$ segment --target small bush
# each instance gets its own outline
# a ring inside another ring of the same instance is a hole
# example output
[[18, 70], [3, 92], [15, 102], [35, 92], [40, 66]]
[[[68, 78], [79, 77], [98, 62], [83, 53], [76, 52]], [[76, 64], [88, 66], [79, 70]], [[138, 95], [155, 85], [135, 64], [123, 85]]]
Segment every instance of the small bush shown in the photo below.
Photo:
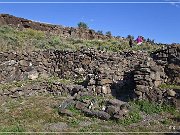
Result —
[[135, 101], [135, 104], [138, 106], [139, 110], [148, 114], [151, 114], [164, 112], [168, 112], [174, 114], [172, 113], [176, 112], [176, 109], [173, 107], [172, 106], [163, 104], [164, 105], [160, 105], [156, 103], [150, 102], [146, 100], [141, 100], [143, 101]]
[[73, 119], [69, 122], [69, 126], [74, 127], [78, 126], [80, 122], [78, 119], [75, 118]]
[[127, 36], [128, 39], [132, 39], [133, 41], [134, 37], [135, 36], [130, 35]]
[[171, 124], [171, 121], [168, 119], [164, 119], [166, 120], [161, 121], [162, 124], [167, 125]]
[[30, 36], [30, 38], [34, 38], [38, 40], [45, 38], [45, 36], [44, 32], [31, 29], [26, 29], [23, 31], [19, 32], [19, 35], [22, 36], [29, 38]]
[[108, 36], [112, 36], [111, 31], [107, 31], [106, 34]]
[[79, 29], [80, 28], [88, 29], [88, 25], [87, 24], [83, 22], [79, 22], [78, 25]]
[[103, 31], [99, 30], [98, 29], [97, 33], [103, 35]]
[[163, 84], [158, 87], [166, 89], [168, 88], [173, 89], [180, 89], [180, 86], [176, 85]]
[[54, 36], [50, 39], [49, 43], [51, 47], [52, 46], [54, 48], [56, 48], [62, 44], [61, 41], [61, 40], [59, 37], [55, 36]]
[[76, 109], [74, 105], [70, 105], [66, 108], [69, 110], [73, 113], [77, 115], [78, 115], [82, 112], [80, 110]]
[[125, 126], [135, 123], [139, 122], [143, 119], [142, 118], [139, 112], [137, 111], [133, 111], [129, 113], [129, 115], [124, 118], [119, 120], [118, 123]]
[[92, 100], [94, 97], [93, 96], [85, 95], [81, 97], [80, 98], [79, 100], [81, 101], [84, 100]]

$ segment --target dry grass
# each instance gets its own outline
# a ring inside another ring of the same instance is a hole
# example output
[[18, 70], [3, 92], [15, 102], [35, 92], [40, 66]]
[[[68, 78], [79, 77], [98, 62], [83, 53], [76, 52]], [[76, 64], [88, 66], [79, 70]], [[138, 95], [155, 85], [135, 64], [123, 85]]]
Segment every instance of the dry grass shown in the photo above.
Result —
[[0, 51], [16, 51], [20, 52], [30, 50], [28, 51], [39, 50], [49, 49], [68, 50], [78, 50], [82, 47], [87, 48], [94, 48], [107, 51], [117, 52], [131, 50], [142, 50], [146, 51], [151, 52], [160, 48], [162, 46], [160, 46], [146, 42], [142, 45], [138, 46], [134, 46], [133, 48], [130, 48], [127, 40], [118, 40], [114, 39], [106, 40], [89, 40], [71, 39], [73, 38], [66, 39], [62, 38], [58, 35], [51, 34], [40, 31], [30, 29], [26, 29], [20, 30], [16, 28], [13, 28], [9, 26], [0, 26], [0, 43], [1, 41], [0, 47]]

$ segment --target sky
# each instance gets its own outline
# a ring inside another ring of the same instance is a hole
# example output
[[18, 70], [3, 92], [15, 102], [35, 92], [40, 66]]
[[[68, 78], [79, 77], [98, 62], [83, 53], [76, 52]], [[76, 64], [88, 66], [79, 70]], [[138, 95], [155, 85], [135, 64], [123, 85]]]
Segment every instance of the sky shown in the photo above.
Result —
[[111, 31], [112, 35], [116, 36], [127, 37], [127, 35], [132, 35], [136, 38], [139, 34], [147, 38], [154, 39], [158, 43], [180, 43], [180, 3], [172, 3], [175, 2], [180, 2], [180, 0], [0, 0], [0, 2], [52, 2], [50, 1], [59, 2], [95, 2], [150, 2], [172, 2], [170, 3], [154, 3], [148, 4], [138, 3], [114, 4], [110, 3], [106, 4], [100, 3], [87, 4], [89, 3], [73, 4], [61, 4], [49, 4], [22, 4], [12, 3], [10, 4], [0, 3], [0, 14], [3, 13], [10, 14], [15, 16], [37, 21], [66, 26], [73, 27], [77, 27], [78, 22], [84, 22], [88, 25], [90, 29], [98, 30], [102, 30], [104, 32]]

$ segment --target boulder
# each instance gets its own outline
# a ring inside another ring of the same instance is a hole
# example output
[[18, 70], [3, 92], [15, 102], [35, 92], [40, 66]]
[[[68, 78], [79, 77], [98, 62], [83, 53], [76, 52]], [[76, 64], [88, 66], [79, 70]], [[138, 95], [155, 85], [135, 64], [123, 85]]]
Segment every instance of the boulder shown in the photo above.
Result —
[[119, 106], [119, 107], [124, 104], [126, 103], [126, 102], [116, 99], [110, 99], [108, 102], [109, 105], [115, 106]]
[[111, 116], [107, 113], [103, 111], [98, 111], [92, 110], [93, 115], [101, 119], [108, 120], [109, 120]]
[[107, 84], [105, 87], [105, 85], [100, 88], [102, 88], [101, 91], [103, 94], [107, 94], [111, 93], [111, 90], [109, 86]]
[[128, 112], [124, 110], [120, 110], [120, 111], [115, 114], [114, 114], [113, 118], [117, 119], [121, 119], [121, 118], [126, 116]]
[[39, 74], [37, 71], [31, 71], [29, 72], [28, 73], [28, 79], [34, 80], [38, 78]]
[[150, 91], [149, 90], [149, 86], [139, 85], [136, 86], [137, 91], [146, 92]]
[[176, 96], [176, 92], [170, 89], [171, 90], [167, 90], [167, 94], [172, 97], [175, 97]]
[[121, 109], [119, 108], [121, 107], [109, 106], [108, 106], [106, 110], [106, 112], [112, 116]]
[[98, 85], [100, 85], [111, 84], [112, 82], [112, 80], [108, 79], [102, 79], [98, 81]]
[[73, 115], [74, 114], [70, 111], [69, 110], [60, 108], [59, 111], [60, 114], [66, 115], [72, 117]]
[[77, 101], [75, 107], [80, 110], [83, 110], [86, 106], [87, 108], [87, 104], [83, 103], [79, 101]]

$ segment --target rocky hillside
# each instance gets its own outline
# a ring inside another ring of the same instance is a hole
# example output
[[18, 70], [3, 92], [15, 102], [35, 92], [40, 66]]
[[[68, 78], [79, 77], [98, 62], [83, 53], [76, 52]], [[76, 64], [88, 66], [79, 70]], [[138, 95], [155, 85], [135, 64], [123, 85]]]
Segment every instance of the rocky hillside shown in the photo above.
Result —
[[[127, 96], [131, 95], [135, 92], [141, 99], [148, 99], [156, 101], [159, 100], [155, 98], [157, 94], [157, 90], [158, 86], [164, 83], [180, 85], [179, 66], [179, 46], [173, 46], [160, 51], [155, 52], [152, 54], [153, 58], [150, 57], [148, 53], [142, 52], [132, 52], [134, 51], [119, 53], [110, 53], [96, 50], [92, 49], [88, 50], [84, 49], [77, 51], [42, 51], [27, 53], [12, 52], [8, 52], [0, 53], [0, 74], [0, 83], [10, 83], [14, 81], [24, 81], [28, 79], [34, 80], [40, 77], [45, 78], [54, 76], [61, 79], [80, 80], [82, 81], [82, 87], [89, 89], [91, 91], [95, 91], [99, 94], [112, 94], [114, 89], [115, 95], [125, 89]], [[155, 95], [149, 95], [154, 91], [155, 89]], [[159, 96], [162, 96], [162, 92]]]
[[[2, 103], [0, 121], [0, 131], [36, 132], [45, 131], [76, 131], [85, 132], [87, 131], [112, 132], [110, 125], [115, 131], [122, 132], [127, 132], [131, 128], [133, 132], [139, 127], [138, 131], [179, 131], [180, 87], [180, 70], [179, 66], [180, 60], [180, 46], [178, 45], [164, 47], [145, 43], [141, 46], [135, 46], [129, 49], [127, 41], [121, 41], [114, 38], [103, 35], [99, 35], [91, 30], [85, 29], [67, 28], [53, 25], [49, 25], [18, 18], [8, 15], [0, 15], [0, 25], [9, 25], [13, 26], [1, 26], [0, 33], [1, 46], [0, 59], [0, 102]], [[45, 32], [56, 33], [57, 36], [49, 34]], [[152, 126], [153, 122], [158, 128]], [[104, 39], [100, 41], [96, 39]]]
[[57, 25], [48, 24], [37, 22], [36, 22], [22, 18], [21, 18], [6, 14], [0, 14], [0, 26], [5, 25], [9, 25], [14, 26], [21, 29], [25, 28], [29, 28], [35, 30], [50, 32], [51, 33], [60, 35], [61, 37], [68, 38], [79, 38], [88, 40], [88, 39], [92, 40], [93, 39], [107, 39], [116, 38], [114, 37], [109, 36], [101, 34], [100, 34], [91, 29], [82, 29], [70, 27], [65, 27]]

